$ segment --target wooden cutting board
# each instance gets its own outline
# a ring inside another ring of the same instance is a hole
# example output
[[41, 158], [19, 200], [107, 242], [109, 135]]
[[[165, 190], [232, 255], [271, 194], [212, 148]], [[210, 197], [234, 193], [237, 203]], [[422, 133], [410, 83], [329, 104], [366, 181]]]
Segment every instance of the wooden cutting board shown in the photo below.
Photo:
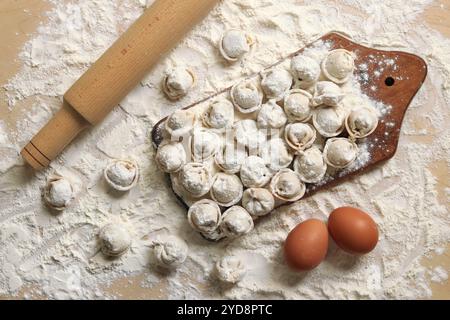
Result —
[[[269, 69], [298, 54], [318, 41], [330, 42], [331, 50], [342, 48], [356, 53], [355, 65], [357, 66], [355, 73], [356, 78], [360, 79], [361, 91], [373, 100], [381, 102], [393, 108], [383, 117], [374, 133], [365, 139], [365, 144], [374, 146], [370, 149], [370, 159], [365, 164], [354, 169], [338, 171], [331, 180], [327, 178], [327, 182], [318, 184], [307, 184], [305, 197], [310, 196], [316, 192], [336, 185], [353, 176], [371, 169], [377, 164], [393, 157], [397, 149], [402, 122], [406, 111], [412, 100], [422, 85], [427, 75], [427, 65], [423, 59], [415, 55], [406, 52], [377, 50], [360, 45], [337, 33], [328, 33], [297, 52], [293, 53], [284, 59], [267, 68]], [[156, 124], [152, 132], [152, 139], [156, 150], [162, 141], [165, 118]], [[224, 93], [231, 88], [226, 88], [220, 92], [186, 107], [183, 109], [188, 109]], [[188, 207], [182, 198], [177, 195], [181, 202]], [[357, 68], [363, 64], [365, 68]], [[384, 63], [390, 60], [394, 63]]]

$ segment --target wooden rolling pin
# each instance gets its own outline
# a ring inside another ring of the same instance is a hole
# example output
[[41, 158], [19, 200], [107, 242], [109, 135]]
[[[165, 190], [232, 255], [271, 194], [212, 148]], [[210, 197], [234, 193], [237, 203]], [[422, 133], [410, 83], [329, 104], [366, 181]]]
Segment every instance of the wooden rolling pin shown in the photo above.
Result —
[[102, 56], [64, 95], [63, 107], [48, 123], [24, 148], [21, 153], [24, 159], [34, 168], [39, 170], [48, 166], [81, 131], [91, 125], [95, 125], [102, 121], [111, 110], [134, 88], [150, 69], [192, 29], [195, 25], [203, 19], [219, 0], [157, 0]]

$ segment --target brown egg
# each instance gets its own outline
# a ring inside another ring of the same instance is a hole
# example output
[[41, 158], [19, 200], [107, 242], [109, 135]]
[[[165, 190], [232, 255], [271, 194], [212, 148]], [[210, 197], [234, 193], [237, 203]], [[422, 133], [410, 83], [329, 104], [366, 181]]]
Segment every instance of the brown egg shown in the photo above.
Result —
[[325, 257], [328, 249], [328, 233], [326, 224], [320, 220], [314, 219], [309, 219], [297, 225], [287, 236], [284, 246], [284, 252], [285, 260], [290, 267], [296, 270], [305, 271], [313, 269], [319, 265]]
[[377, 226], [373, 219], [366, 213], [358, 209], [350, 207], [342, 207], [336, 209], [330, 214], [328, 222], [328, 229], [331, 236], [338, 246], [345, 251], [356, 254], [364, 254], [373, 250], [378, 242], [378, 231]]

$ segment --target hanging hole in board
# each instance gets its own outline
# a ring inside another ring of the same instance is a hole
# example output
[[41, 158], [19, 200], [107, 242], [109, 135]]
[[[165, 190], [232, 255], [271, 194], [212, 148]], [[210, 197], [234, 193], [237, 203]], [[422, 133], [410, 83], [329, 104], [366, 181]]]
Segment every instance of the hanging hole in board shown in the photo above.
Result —
[[385, 80], [385, 85], [391, 87], [389, 86], [393, 86], [395, 82], [395, 79], [392, 77], [387, 77]]

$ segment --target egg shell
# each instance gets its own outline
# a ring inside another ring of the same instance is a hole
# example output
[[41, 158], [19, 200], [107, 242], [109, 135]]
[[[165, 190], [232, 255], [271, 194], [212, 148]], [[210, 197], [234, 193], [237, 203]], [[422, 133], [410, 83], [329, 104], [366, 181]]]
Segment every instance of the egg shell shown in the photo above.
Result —
[[374, 249], [378, 241], [378, 229], [376, 224], [372, 218], [366, 213], [359, 209], [350, 207], [343, 207], [335, 209], [330, 215], [328, 222], [328, 229], [331, 236], [338, 246], [345, 251], [354, 254], [363, 254], [368, 253]]
[[286, 263], [293, 269], [300, 271], [307, 271], [313, 269], [319, 265], [326, 256], [328, 248], [328, 231], [325, 223], [316, 219], [309, 219], [297, 225], [287, 236], [284, 246], [284, 254]]

